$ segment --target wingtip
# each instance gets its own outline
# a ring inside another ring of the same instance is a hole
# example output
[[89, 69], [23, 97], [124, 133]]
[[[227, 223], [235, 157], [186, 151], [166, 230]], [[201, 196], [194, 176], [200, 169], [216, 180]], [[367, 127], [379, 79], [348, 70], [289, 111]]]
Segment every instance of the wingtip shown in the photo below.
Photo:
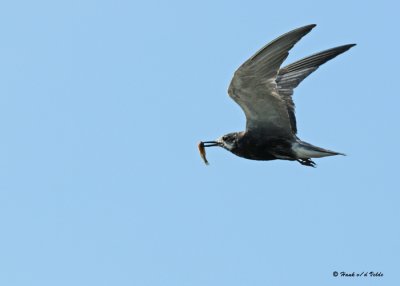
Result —
[[316, 27], [318, 25], [316, 24], [310, 24], [305, 26], [305, 27], [309, 28], [310, 30]]
[[357, 45], [356, 43], [354, 43], [346, 45], [350, 48], [351, 48]]
[[315, 27], [318, 25], [315, 24], [308, 24], [310, 25], [305, 25], [305, 26], [298, 28], [300, 29], [304, 29], [310, 31]]
[[307, 34], [309, 32], [317, 25], [315, 24], [310, 24], [296, 28], [290, 32], [298, 31], [302, 31]]
[[283, 35], [283, 36], [288, 34], [295, 33], [299, 33], [303, 35], [303, 36], [309, 33], [316, 25], [317, 24], [311, 24], [307, 25], [296, 28], [293, 30]]
[[333, 48], [332, 50], [336, 50], [340, 52], [337, 54], [340, 54], [347, 51], [353, 47], [357, 45], [358, 44], [353, 43], [351, 44], [347, 44]]

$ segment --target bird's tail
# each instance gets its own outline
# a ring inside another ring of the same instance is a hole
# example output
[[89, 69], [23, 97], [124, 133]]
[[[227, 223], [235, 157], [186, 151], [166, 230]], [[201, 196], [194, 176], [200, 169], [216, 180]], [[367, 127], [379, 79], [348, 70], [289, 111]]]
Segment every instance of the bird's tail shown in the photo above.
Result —
[[299, 140], [292, 145], [292, 149], [297, 158], [300, 159], [319, 158], [328, 156], [341, 155], [345, 155], [345, 154], [325, 149], [318, 147], [302, 141]]

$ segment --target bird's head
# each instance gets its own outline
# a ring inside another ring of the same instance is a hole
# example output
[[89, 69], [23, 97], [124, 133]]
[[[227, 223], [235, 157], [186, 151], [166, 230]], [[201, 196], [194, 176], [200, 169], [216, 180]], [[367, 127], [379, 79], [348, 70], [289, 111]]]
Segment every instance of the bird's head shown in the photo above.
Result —
[[235, 133], [230, 133], [223, 136], [214, 141], [201, 141], [198, 146], [200, 153], [201, 156], [206, 165], [208, 165], [208, 160], [207, 162], [206, 156], [205, 147], [212, 147], [217, 146], [222, 147], [227, 150], [234, 153], [238, 145], [238, 142], [240, 138], [240, 136], [244, 136], [239, 132], [233, 132]]
[[206, 141], [202, 143], [204, 143], [204, 147], [210, 147], [217, 146], [222, 147], [229, 151], [230, 151], [234, 150], [237, 146], [238, 140], [240, 135], [241, 134], [237, 132], [233, 132], [222, 136], [216, 140], [214, 141]]

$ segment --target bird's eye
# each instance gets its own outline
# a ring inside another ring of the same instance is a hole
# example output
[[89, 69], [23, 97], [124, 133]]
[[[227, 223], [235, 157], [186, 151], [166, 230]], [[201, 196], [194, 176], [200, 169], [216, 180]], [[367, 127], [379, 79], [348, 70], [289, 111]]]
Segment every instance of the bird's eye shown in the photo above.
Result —
[[223, 136], [222, 138], [225, 142], [227, 140], [227, 136]]

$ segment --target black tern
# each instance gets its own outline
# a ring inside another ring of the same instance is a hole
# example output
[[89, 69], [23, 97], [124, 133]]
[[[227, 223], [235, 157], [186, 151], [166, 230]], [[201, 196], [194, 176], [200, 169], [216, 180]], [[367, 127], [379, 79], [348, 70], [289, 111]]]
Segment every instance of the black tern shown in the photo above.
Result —
[[246, 131], [229, 133], [213, 141], [200, 142], [199, 149], [203, 159], [207, 165], [204, 147], [220, 146], [240, 157], [253, 160], [274, 160], [278, 159], [296, 161], [303, 165], [313, 167], [317, 165], [310, 159], [344, 154], [315, 146], [300, 140], [297, 136], [297, 131], [295, 113], [295, 107], [292, 97], [294, 88], [321, 65], [353, 47], [355, 44], [344, 45], [317, 53], [281, 68], [281, 65], [287, 57], [291, 48], [304, 36], [310, 32], [316, 25], [312, 24], [291, 31], [279, 37], [262, 48], [240, 66], [235, 72], [228, 89], [228, 94], [244, 111], [246, 118]]

